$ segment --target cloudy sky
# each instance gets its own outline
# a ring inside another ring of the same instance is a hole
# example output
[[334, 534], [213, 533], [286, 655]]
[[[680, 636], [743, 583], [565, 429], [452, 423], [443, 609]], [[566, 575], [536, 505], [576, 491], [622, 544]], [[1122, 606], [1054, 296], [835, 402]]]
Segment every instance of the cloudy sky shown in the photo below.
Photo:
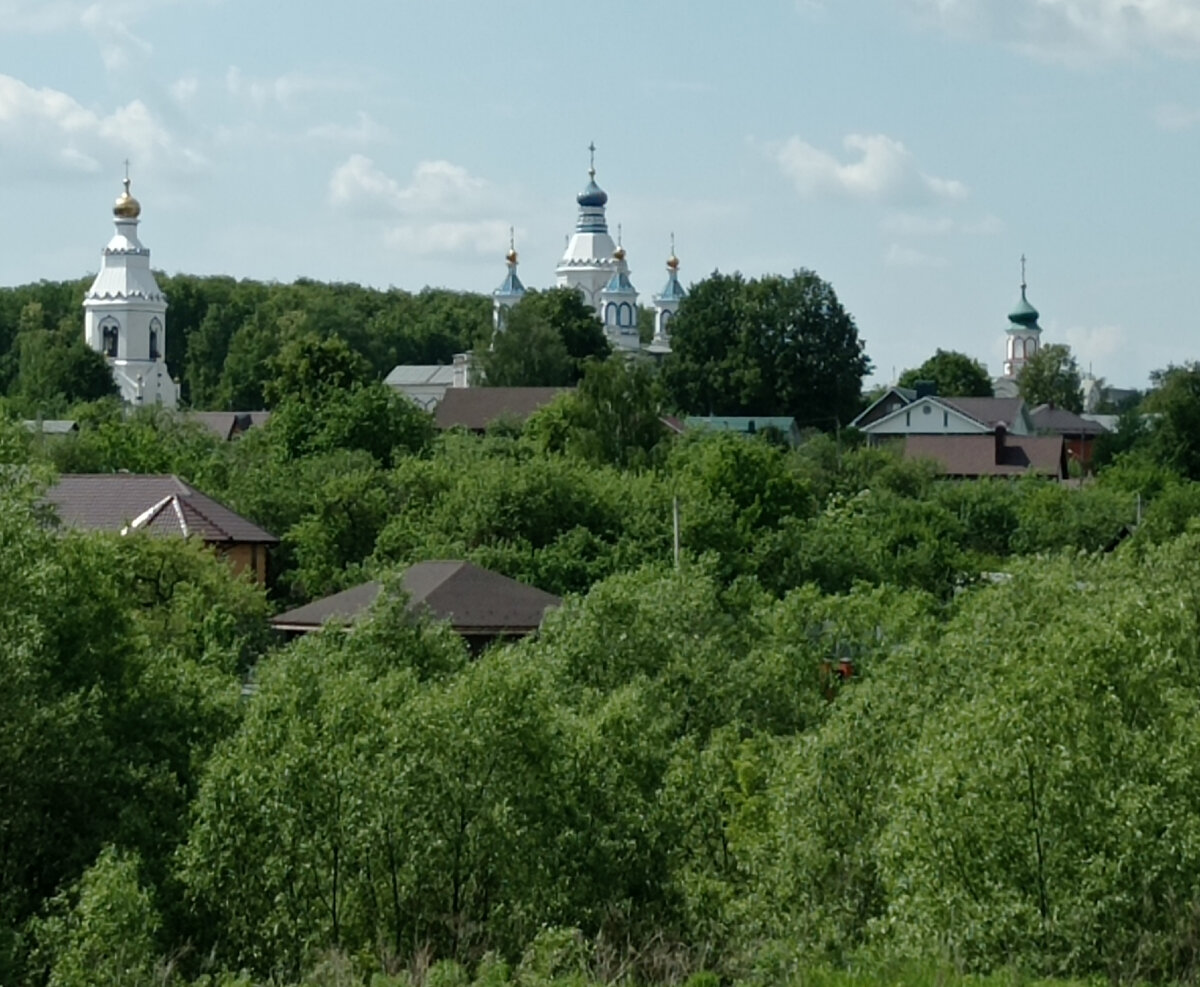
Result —
[[1152, 369], [1200, 357], [1200, 0], [646, 0], [416, 0], [270, 3], [250, 0], [0, 0], [0, 200], [7, 232], [0, 240], [0, 284], [77, 277], [96, 269], [127, 157], [143, 211], [141, 236], [164, 271], [288, 280], [301, 276], [418, 290], [424, 284], [490, 292], [503, 278], [509, 226], [514, 226], [526, 285], [550, 286], [595, 140], [599, 183], [609, 192], [609, 225], [621, 224], [635, 283], [647, 297], [660, 288], [673, 231], [686, 283], [717, 269], [755, 275], [811, 268], [830, 281], [857, 321], [880, 381], [944, 347], [969, 352], [999, 373], [1007, 313], [1019, 295], [1020, 255], [1028, 255], [1029, 298], [1041, 312], [1045, 340], [1070, 343], [1082, 365], [1113, 383], [1141, 387]]

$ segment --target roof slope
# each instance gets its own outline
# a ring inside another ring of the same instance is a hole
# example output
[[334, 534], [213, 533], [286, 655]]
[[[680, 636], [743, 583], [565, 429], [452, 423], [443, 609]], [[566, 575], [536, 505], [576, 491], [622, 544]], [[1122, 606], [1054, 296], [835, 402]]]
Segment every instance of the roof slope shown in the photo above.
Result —
[[1024, 402], [1021, 397], [938, 397], [937, 400], [958, 410], [964, 414], [991, 428], [1002, 423], [1010, 428], [1021, 418]]
[[927, 459], [939, 463], [948, 475], [964, 477], [1039, 475], [1066, 479], [1067, 473], [1064, 441], [1061, 436], [1040, 437], [982, 435], [910, 435], [905, 438], [904, 455], [906, 459]]
[[435, 412], [435, 421], [439, 428], [464, 427], [471, 430], [482, 430], [498, 419], [510, 417], [522, 420], [550, 402], [559, 394], [573, 389], [560, 387], [470, 387], [448, 389]]
[[1053, 432], [1060, 435], [1081, 436], [1106, 434], [1107, 430], [1102, 424], [1065, 409], [1045, 404], [1036, 407], [1030, 415], [1035, 427], [1039, 430]]
[[[410, 566], [402, 575], [402, 587], [409, 596], [409, 609], [425, 609], [435, 618], [449, 621], [455, 632], [467, 635], [526, 634], [539, 627], [546, 610], [562, 604], [559, 597], [464, 561], [427, 561]], [[370, 582], [318, 600], [272, 618], [271, 623], [280, 630], [314, 630], [330, 619], [356, 620], [366, 612], [382, 590], [380, 582]]]
[[118, 474], [65, 474], [47, 491], [46, 498], [64, 525], [89, 530], [123, 532], [129, 529], [141, 529], [158, 536], [184, 536], [195, 533], [208, 543], [231, 542], [275, 544], [279, 539], [173, 475]]
[[201, 424], [223, 440], [229, 440], [253, 427], [264, 425], [271, 415], [269, 411], [230, 412], [220, 411], [216, 412], [188, 411], [183, 416], [185, 420]]

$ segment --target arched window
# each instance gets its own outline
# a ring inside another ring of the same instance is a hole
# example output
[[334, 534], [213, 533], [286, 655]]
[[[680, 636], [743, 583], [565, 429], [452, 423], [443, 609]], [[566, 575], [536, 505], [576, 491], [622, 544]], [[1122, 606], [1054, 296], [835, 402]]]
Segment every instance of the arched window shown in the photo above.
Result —
[[111, 358], [116, 358], [118, 354], [119, 324], [114, 319], [108, 319], [101, 323], [102, 351], [105, 356]]
[[161, 331], [161, 322], [157, 317], [151, 320], [149, 332], [149, 359], [154, 360], [159, 359], [161, 355], [159, 347], [159, 342]]
[[618, 310], [618, 324], [624, 328], [629, 328], [633, 326], [633, 311], [632, 306], [628, 303], [621, 303]]
[[606, 304], [604, 321], [606, 325], [619, 325], [619, 313], [618, 307], [615, 303], [611, 303]]

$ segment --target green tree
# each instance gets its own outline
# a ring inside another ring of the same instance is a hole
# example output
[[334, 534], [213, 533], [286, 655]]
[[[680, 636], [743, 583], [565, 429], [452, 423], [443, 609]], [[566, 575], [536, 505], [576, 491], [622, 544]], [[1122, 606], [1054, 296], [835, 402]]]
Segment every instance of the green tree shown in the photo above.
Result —
[[1147, 413], [1154, 416], [1149, 427], [1148, 451], [1159, 463], [1189, 479], [1200, 479], [1200, 365], [1192, 363], [1179, 366], [1171, 366], [1152, 375], [1153, 388], [1147, 397], [1144, 406]]
[[1035, 355], [1027, 359], [1018, 376], [1018, 387], [1021, 395], [1030, 406], [1049, 404], [1077, 413], [1083, 410], [1081, 378], [1076, 361], [1068, 346], [1061, 344], [1050, 344], [1040, 348]]
[[811, 271], [801, 270], [790, 277], [772, 276], [747, 281], [739, 274], [715, 274], [693, 286], [671, 323], [672, 351], [664, 363], [664, 379], [671, 402], [685, 413], [728, 415], [792, 415], [802, 423], [830, 429], [837, 421], [848, 422], [858, 410], [862, 378], [871, 369], [852, 317], [843, 309], [832, 287]]
[[900, 375], [898, 383], [902, 386], [912, 388], [920, 381], [933, 381], [936, 385], [938, 394], [944, 396], [974, 396], [991, 397], [993, 393], [992, 383], [986, 368], [978, 361], [963, 353], [939, 349], [919, 367], [906, 370]]
[[52, 902], [50, 916], [34, 925], [39, 944], [39, 957], [49, 969], [48, 987], [152, 987], [161, 982], [157, 970], [160, 953], [157, 942], [161, 921], [150, 892], [142, 886], [139, 873], [140, 861], [136, 854], [124, 854], [109, 845], [70, 891]]
[[490, 386], [573, 386], [582, 375], [584, 362], [591, 358], [605, 359], [610, 351], [602, 325], [577, 291], [569, 288], [557, 288], [542, 292], [530, 291], [508, 311], [504, 330], [492, 336], [486, 348], [481, 341], [476, 350], [484, 381]]
[[526, 422], [525, 433], [545, 449], [574, 452], [593, 462], [625, 467], [648, 465], [667, 432], [662, 417], [661, 394], [657, 378], [649, 365], [615, 356], [603, 361], [587, 361], [577, 392], [560, 395], [552, 405], [536, 413]]

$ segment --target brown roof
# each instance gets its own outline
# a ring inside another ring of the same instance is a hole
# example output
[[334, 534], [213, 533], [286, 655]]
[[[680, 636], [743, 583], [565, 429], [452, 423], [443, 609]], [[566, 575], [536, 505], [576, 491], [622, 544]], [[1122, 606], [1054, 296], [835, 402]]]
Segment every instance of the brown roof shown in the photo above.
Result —
[[937, 400], [956, 409], [990, 428], [1002, 423], [1011, 428], [1021, 415], [1024, 402], [1020, 397], [1005, 398], [989, 397], [942, 397], [938, 396]]
[[[409, 609], [427, 609], [435, 618], [449, 621], [456, 632], [465, 635], [484, 636], [528, 634], [537, 629], [547, 609], [562, 604], [559, 597], [464, 561], [427, 561], [410, 566], [402, 575], [402, 587], [409, 596]], [[356, 620], [370, 607], [382, 590], [382, 583], [370, 582], [318, 600], [272, 618], [271, 623], [279, 630], [313, 631], [330, 619]]]
[[65, 474], [47, 491], [46, 498], [64, 525], [85, 529], [117, 532], [144, 529], [153, 535], [183, 537], [196, 534], [208, 543], [278, 543], [278, 538], [173, 475], [115, 474]]
[[469, 387], [447, 389], [435, 412], [435, 420], [438, 427], [443, 429], [459, 426], [475, 431], [482, 431], [495, 421], [505, 417], [523, 420], [562, 393], [572, 389], [559, 387]]
[[234, 412], [212, 412], [190, 411], [185, 413], [185, 418], [203, 425], [223, 440], [227, 441], [257, 425], [263, 425], [270, 416], [270, 411]]
[[904, 454], [905, 459], [923, 459], [936, 461], [948, 475], [963, 477], [1008, 476], [1031, 474], [1062, 478], [1067, 478], [1065, 447], [1061, 436], [1038, 437], [988, 434], [984, 435], [911, 435], [905, 437]]
[[1067, 436], [1093, 436], [1106, 434], [1108, 430], [1099, 423], [1085, 418], [1073, 412], [1044, 403], [1033, 410], [1031, 416], [1034, 426], [1039, 430]]

